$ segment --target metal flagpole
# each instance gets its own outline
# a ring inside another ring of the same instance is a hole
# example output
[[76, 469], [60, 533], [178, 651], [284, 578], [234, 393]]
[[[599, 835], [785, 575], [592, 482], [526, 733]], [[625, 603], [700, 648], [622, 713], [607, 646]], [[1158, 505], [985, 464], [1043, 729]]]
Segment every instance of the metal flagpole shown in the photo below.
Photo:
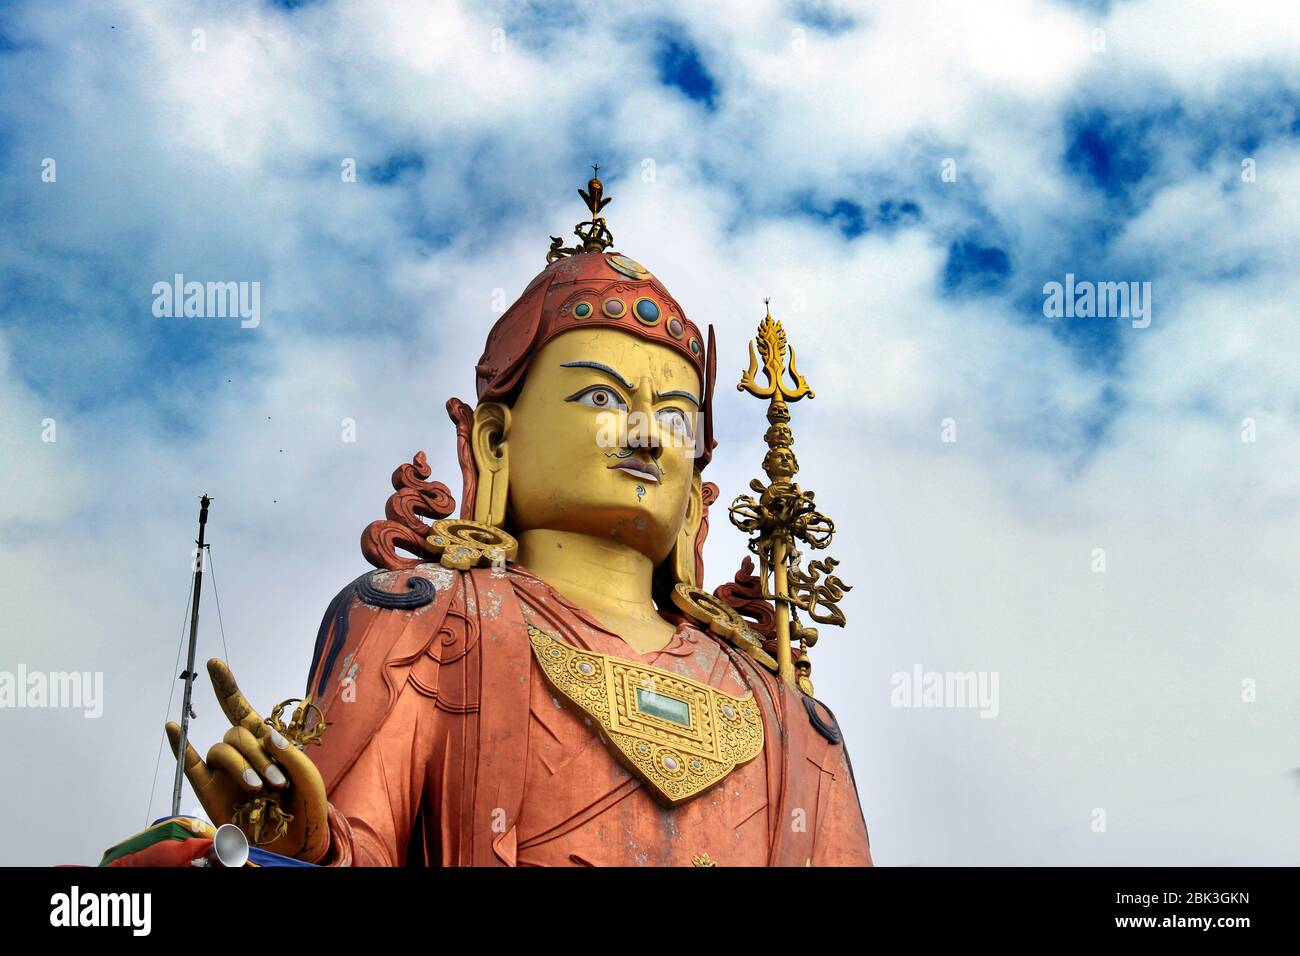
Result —
[[184, 777], [184, 760], [187, 748], [188, 727], [191, 714], [191, 703], [197, 640], [197, 630], [204, 558], [204, 537], [210, 499], [206, 494], [201, 499], [198, 537], [194, 568], [193, 599], [191, 610], [189, 643], [186, 670], [179, 676], [185, 681], [177, 758], [172, 799], [171, 812], [173, 816], [179, 815], [182, 784]]

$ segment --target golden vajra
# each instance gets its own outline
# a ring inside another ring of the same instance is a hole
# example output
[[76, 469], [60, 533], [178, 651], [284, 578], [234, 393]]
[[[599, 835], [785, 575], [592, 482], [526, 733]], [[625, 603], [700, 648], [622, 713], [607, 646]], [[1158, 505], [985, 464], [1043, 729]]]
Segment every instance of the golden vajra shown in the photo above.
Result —
[[[834, 534], [833, 520], [816, 510], [813, 491], [804, 491], [792, 479], [799, 469], [790, 426], [789, 404], [816, 395], [797, 369], [794, 351], [780, 322], [772, 317], [769, 308], [759, 325], [756, 340], [749, 345], [750, 364], [736, 388], [769, 401], [765, 439], [768, 449], [762, 464], [769, 481], [752, 480], [749, 487], [760, 496], [738, 495], [728, 511], [732, 525], [752, 536], [748, 546], [759, 558], [759, 579], [763, 598], [774, 601], [778, 672], [785, 681], [812, 695], [808, 649], [816, 643], [818, 630], [799, 621], [800, 610], [817, 623], [845, 626], [845, 616], [837, 604], [850, 588], [833, 573], [838, 563], [833, 557], [812, 561], [804, 571], [796, 542], [802, 542], [814, 549], [827, 548]], [[792, 643], [799, 642], [799, 661], [793, 660]], [[760, 356], [765, 383], [758, 381]]]
[[[274, 842], [286, 833], [293, 816], [281, 807], [282, 790], [256, 795], [234, 808], [232, 820], [247, 836], [251, 844], [259, 846]], [[310, 745], [320, 745], [322, 736], [327, 726], [322, 713], [310, 696], [304, 699], [288, 699], [276, 705], [266, 723], [301, 750]], [[290, 705], [298, 703], [287, 725], [283, 719], [283, 713]], [[316, 722], [308, 727], [308, 715], [313, 709], [316, 714]]]

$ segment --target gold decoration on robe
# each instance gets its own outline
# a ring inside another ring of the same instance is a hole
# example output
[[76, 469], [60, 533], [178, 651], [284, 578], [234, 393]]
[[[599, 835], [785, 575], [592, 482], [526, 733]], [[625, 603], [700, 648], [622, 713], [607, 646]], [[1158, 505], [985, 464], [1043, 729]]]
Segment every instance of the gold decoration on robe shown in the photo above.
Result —
[[472, 520], [447, 518], [433, 522], [426, 543], [428, 549], [438, 556], [441, 565], [449, 569], [468, 570], [481, 564], [490, 565], [513, 559], [519, 547], [515, 538], [498, 528]]
[[778, 662], [762, 648], [762, 638], [735, 609], [716, 596], [702, 589], [680, 583], [675, 586], [672, 596], [674, 604], [685, 613], [708, 628], [710, 632], [725, 639], [774, 673], [778, 673]]
[[764, 737], [763, 719], [752, 693], [740, 699], [674, 672], [574, 647], [530, 624], [527, 629], [535, 658], [553, 689], [599, 725], [614, 757], [648, 786], [652, 794], [667, 806], [677, 806], [705, 792], [762, 751]]

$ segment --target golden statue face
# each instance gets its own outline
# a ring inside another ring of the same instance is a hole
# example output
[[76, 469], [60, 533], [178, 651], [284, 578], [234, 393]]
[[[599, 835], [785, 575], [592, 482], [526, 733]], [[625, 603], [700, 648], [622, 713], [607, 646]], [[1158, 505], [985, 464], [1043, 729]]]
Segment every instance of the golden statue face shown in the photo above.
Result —
[[[550, 341], [531, 359], [521, 392], [511, 409], [486, 403], [477, 409], [475, 451], [482, 475], [494, 456], [508, 468], [508, 525], [515, 534], [537, 529], [568, 531], [607, 538], [633, 547], [658, 563], [668, 556], [699, 492], [693, 463], [700, 422], [701, 381], [693, 366], [673, 349], [611, 328], [569, 330]], [[496, 436], [481, 434], [495, 422]]]

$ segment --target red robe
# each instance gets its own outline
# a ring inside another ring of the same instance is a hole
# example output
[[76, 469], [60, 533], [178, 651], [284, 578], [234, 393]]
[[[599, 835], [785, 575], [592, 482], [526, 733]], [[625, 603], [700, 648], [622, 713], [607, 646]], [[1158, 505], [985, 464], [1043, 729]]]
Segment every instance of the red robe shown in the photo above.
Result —
[[[459, 571], [428, 564], [406, 571], [377, 572], [361, 578], [336, 598], [323, 623], [309, 685], [329, 722], [321, 747], [310, 751], [323, 776], [331, 804], [331, 846], [321, 862], [327, 865], [689, 866], [705, 857], [720, 866], [871, 865], [869, 842], [847, 754], [830, 710], [782, 682], [720, 639], [682, 623], [665, 649], [640, 656], [618, 637], [525, 569]], [[676, 808], [666, 808], [613, 756], [592, 720], [555, 692], [533, 658], [526, 625], [533, 624], [573, 646], [670, 670], [740, 698], [752, 690], [763, 714], [763, 750], [711, 788]]]

